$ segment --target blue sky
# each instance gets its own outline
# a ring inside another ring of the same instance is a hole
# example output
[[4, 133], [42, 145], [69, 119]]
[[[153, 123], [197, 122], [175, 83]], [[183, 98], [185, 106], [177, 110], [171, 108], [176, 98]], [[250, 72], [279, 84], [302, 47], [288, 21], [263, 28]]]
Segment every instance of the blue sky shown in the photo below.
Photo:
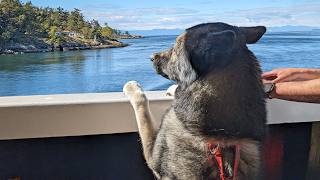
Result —
[[[64, 9], [71, 10], [74, 8], [80, 9], [87, 19], [96, 19], [103, 24], [106, 22], [111, 26], [118, 29], [127, 30], [158, 29], [173, 29], [177, 28], [181, 29], [186, 28], [199, 23], [220, 21], [236, 25], [246, 26], [257, 25], [263, 25], [269, 27], [291, 25], [300, 25], [320, 27], [320, 0], [316, 1], [306, 0], [219, 0], [142, 0], [60, 0], [30, 0], [35, 5], [45, 7], [63, 7]], [[22, 0], [23, 3], [29, 0]]]

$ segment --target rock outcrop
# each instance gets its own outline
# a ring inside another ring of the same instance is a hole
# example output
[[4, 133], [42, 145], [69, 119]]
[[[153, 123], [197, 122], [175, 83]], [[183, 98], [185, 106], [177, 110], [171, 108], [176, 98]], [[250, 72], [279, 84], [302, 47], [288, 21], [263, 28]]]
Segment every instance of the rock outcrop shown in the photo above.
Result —
[[65, 42], [62, 43], [58, 45], [55, 45], [48, 42], [47, 39], [43, 39], [31, 37], [24, 37], [17, 39], [5, 44], [1, 45], [0, 46], [0, 54], [17, 54], [28, 53], [41, 52], [60, 51], [81, 50], [94, 49], [113, 48], [120, 47], [124, 47], [128, 45], [126, 44], [125, 44], [117, 40], [112, 39], [110, 40], [104, 40], [100, 42], [96, 42], [92, 40], [85, 40], [70, 38], [66, 38]]

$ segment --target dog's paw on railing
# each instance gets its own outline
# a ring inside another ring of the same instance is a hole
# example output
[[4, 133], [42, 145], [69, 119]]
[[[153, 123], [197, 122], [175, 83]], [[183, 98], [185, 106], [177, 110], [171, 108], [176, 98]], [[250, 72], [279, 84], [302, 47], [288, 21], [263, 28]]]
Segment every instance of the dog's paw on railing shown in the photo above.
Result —
[[166, 92], [166, 96], [174, 96], [175, 94], [176, 88], [179, 86], [177, 85], [173, 85], [169, 87]]

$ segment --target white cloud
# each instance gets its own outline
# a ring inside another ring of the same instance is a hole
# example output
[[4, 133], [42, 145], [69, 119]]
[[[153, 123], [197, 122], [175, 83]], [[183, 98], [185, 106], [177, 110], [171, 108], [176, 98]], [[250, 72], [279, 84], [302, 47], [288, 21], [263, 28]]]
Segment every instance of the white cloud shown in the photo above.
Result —
[[320, 3], [309, 3], [307, 4], [303, 4], [286, 7], [270, 7], [221, 12], [211, 13], [202, 12], [194, 9], [180, 8], [142, 8], [134, 9], [117, 7], [109, 8], [113, 6], [104, 5], [108, 8], [101, 6], [92, 6], [82, 11], [86, 17], [97, 19], [102, 23], [107, 22], [111, 26], [120, 29], [128, 30], [155, 29], [167, 29], [186, 28], [199, 23], [220, 21], [236, 25], [248, 26], [255, 25], [273, 26], [296, 25], [316, 26], [320, 26]]
[[[295, 25], [318, 26], [320, 25], [320, 3], [316, 4], [308, 4], [291, 6], [284, 8], [278, 8], [272, 7], [244, 10], [228, 12], [224, 13], [227, 18], [221, 18], [224, 19], [229, 20], [236, 24], [241, 25], [257, 25], [274, 26]], [[246, 19], [245, 21], [240, 21], [241, 18]], [[237, 18], [233, 18], [236, 14]]]
[[171, 17], [164, 17], [162, 18], [161, 18], [157, 21], [162, 22], [177, 22], [177, 18]]

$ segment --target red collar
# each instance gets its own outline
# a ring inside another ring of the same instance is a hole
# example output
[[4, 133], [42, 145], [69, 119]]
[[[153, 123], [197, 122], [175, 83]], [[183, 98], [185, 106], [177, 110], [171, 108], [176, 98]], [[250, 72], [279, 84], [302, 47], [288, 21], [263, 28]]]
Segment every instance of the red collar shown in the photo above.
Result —
[[220, 175], [220, 180], [234, 180], [236, 179], [239, 165], [240, 157], [240, 145], [234, 145], [235, 152], [234, 161], [233, 172], [233, 176], [231, 177], [225, 177], [223, 165], [223, 159], [222, 148], [218, 145], [220, 144], [208, 143], [208, 147], [209, 157], [210, 160], [215, 160], [216, 162], [217, 163], [213, 162], [213, 164], [217, 164], [218, 166], [219, 171]]

